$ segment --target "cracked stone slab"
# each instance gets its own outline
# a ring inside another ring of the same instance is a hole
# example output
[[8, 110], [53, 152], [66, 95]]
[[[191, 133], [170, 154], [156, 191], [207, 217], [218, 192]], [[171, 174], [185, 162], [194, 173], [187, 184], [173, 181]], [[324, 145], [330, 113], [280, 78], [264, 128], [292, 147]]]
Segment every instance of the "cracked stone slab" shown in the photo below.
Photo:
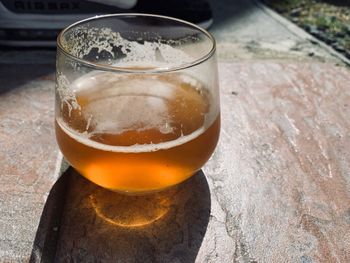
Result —
[[246, 62], [242, 63], [219, 63], [222, 118], [221, 138], [215, 153], [200, 173], [184, 184], [164, 192], [144, 197], [129, 197], [109, 192], [88, 182], [74, 172], [70, 172], [71, 180], [59, 233], [57, 250], [51, 259], [57, 262], [92, 262], [96, 260], [107, 262], [342, 262], [350, 262], [350, 153], [350, 123], [348, 117], [350, 113], [350, 92], [347, 85], [350, 81], [350, 71], [346, 68], [320, 63], [300, 63], [290, 64], [271, 62]]
[[[226, 232], [221, 232], [220, 236], [231, 237], [235, 244], [231, 252], [231, 258], [238, 262], [348, 262], [350, 258], [350, 165], [350, 156], [349, 152], [350, 140], [349, 104], [350, 94], [348, 87], [350, 72], [347, 68], [337, 67], [327, 64], [303, 63], [295, 64], [261, 63], [227, 64], [220, 68], [222, 96], [222, 130], [219, 146], [211, 161], [204, 169], [212, 194], [212, 204], [216, 202], [224, 213], [219, 220], [226, 226]], [[217, 252], [222, 249], [218, 245]], [[211, 220], [208, 225], [210, 230]]]
[[[123, 255], [141, 248], [166, 252], [179, 262], [196, 258], [196, 262], [271, 262], [271, 260], [293, 262], [349, 262], [349, 153], [349, 111], [348, 70], [332, 65], [340, 62], [324, 49], [308, 40], [302, 35], [293, 33], [289, 26], [279, 22], [253, 1], [247, 0], [228, 1], [212, 1], [215, 22], [211, 30], [217, 39], [219, 61], [241, 61], [235, 64], [225, 63], [220, 65], [222, 96], [223, 126], [220, 144], [213, 158], [203, 170], [203, 175], [187, 185], [194, 187], [194, 197], [189, 196], [185, 187], [177, 194], [177, 200], [184, 200], [189, 204], [179, 206], [194, 223], [195, 230], [189, 230], [190, 224], [178, 224], [186, 221], [183, 214], [176, 216], [173, 206], [170, 210], [177, 222], [168, 227], [163, 224], [164, 233], [170, 233], [174, 248], [169, 250], [172, 243], [164, 244], [162, 248], [156, 248], [155, 237], [137, 231], [133, 236], [153, 241], [147, 247], [126, 238], [123, 243], [135, 246], [125, 250]], [[30, 258], [51, 257], [68, 254], [66, 247], [57, 241], [64, 240], [66, 233], [74, 229], [74, 225], [64, 224], [64, 228], [59, 228], [61, 222], [69, 219], [73, 203], [78, 210], [82, 209], [74, 193], [83, 198], [89, 189], [98, 191], [79, 177], [66, 175], [57, 182], [61, 158], [56, 147], [53, 128], [53, 79], [55, 52], [51, 50], [0, 50], [0, 157], [0, 262], [27, 262]], [[207, 184], [210, 190], [210, 209], [198, 199], [200, 195], [207, 192]], [[89, 256], [87, 245], [78, 240], [79, 251], [76, 255]], [[100, 248], [97, 255], [102, 258], [113, 251]], [[206, 219], [201, 221], [189, 210], [190, 206]], [[72, 239], [79, 237], [82, 227], [77, 227]], [[316, 64], [311, 61], [326, 61], [332, 64]], [[196, 200], [205, 207], [201, 211], [196, 204]], [[83, 209], [83, 213], [91, 213], [89, 206]], [[185, 257], [180, 257], [188, 247]], [[183, 235], [174, 233], [183, 231]], [[87, 229], [94, 229], [92, 224]]]

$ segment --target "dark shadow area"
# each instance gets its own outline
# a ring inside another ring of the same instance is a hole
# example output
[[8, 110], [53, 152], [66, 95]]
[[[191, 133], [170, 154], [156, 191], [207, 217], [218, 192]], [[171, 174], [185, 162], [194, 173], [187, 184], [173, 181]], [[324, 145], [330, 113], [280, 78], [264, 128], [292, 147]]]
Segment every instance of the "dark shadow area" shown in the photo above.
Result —
[[350, 0], [324, 0], [321, 2], [324, 2], [330, 4], [339, 6], [344, 7], [350, 7]]
[[[209, 220], [211, 203], [209, 188], [205, 177], [202, 171], [180, 185], [160, 192], [137, 196], [131, 196], [109, 191], [89, 182], [72, 169], [69, 169], [67, 173], [57, 182], [51, 191], [45, 207], [37, 234], [32, 254], [31, 262], [38, 262], [41, 255], [41, 262], [190, 262], [194, 262], [206, 231]], [[68, 189], [66, 195], [67, 183], [67, 176], [69, 176]]]
[[209, 31], [217, 29], [223, 27], [227, 23], [235, 21], [240, 19], [246, 15], [251, 9], [256, 7], [255, 0], [221, 0], [217, 1], [213, 0], [209, 0], [212, 9], [214, 22], [212, 26]]
[[37, 51], [56, 51], [56, 47], [49, 47], [31, 46], [9, 46], [1, 45], [0, 43], [0, 51], [16, 51], [20, 52]]
[[51, 262], [55, 255], [59, 231], [63, 211], [66, 197], [69, 175], [67, 172], [61, 176], [53, 186], [47, 198], [36, 234], [31, 255], [30, 261], [31, 263], [38, 262]]
[[[2, 64], [0, 58], [0, 74], [2, 83], [0, 86], [0, 94], [13, 90], [28, 82], [36, 79], [42, 77], [47, 77], [55, 72], [55, 68], [54, 64], [14, 64]], [[35, 59], [35, 56], [32, 57]]]
[[56, 53], [54, 49], [50, 48], [26, 47], [2, 47], [0, 49], [0, 74], [2, 83], [0, 86], [0, 94], [2, 94], [18, 88], [27, 83], [38, 78], [45, 78], [52, 77], [55, 70], [55, 61]]

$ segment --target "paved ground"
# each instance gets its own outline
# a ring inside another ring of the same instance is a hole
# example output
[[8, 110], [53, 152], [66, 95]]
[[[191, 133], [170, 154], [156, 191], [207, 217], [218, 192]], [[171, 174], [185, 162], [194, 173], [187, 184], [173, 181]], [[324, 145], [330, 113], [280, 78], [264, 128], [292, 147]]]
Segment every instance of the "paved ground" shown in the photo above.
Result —
[[[150, 260], [168, 259], [173, 262], [190, 262], [197, 258], [197, 262], [282, 262], [349, 262], [350, 256], [349, 199], [349, 135], [348, 109], [349, 93], [345, 86], [350, 80], [348, 69], [333, 66], [342, 62], [297, 29], [248, 0], [232, 1], [213, 1], [215, 22], [211, 30], [217, 39], [222, 91], [223, 127], [221, 141], [216, 153], [204, 170], [205, 177], [198, 175], [178, 191], [172, 207], [179, 207], [179, 213], [172, 212], [166, 220], [159, 223], [166, 235], [161, 235], [156, 228], [133, 232], [115, 229], [92, 214], [86, 199], [90, 194], [104, 194], [96, 187], [74, 175], [62, 177], [56, 184], [61, 159], [55, 143], [53, 128], [54, 51], [47, 50], [15, 51], [0, 51], [0, 74], [2, 81], [0, 88], [0, 193], [0, 261], [26, 261], [31, 257], [33, 261], [40, 258], [89, 262], [92, 258], [91, 250], [101, 258], [139, 259], [147, 255]], [[122, 249], [117, 250], [113, 245], [123, 239]], [[193, 206], [194, 212], [187, 209]], [[188, 195], [193, 190], [195, 195]]]
[[221, 61], [233, 61], [245, 59], [274, 60], [280, 59], [293, 61], [298, 60], [304, 61], [309, 60], [316, 61], [332, 61], [337, 62], [339, 60], [330, 54], [329, 50], [320, 47], [318, 41], [297, 27], [269, 9], [264, 7], [260, 3], [253, 0], [236, 0], [232, 1], [213, 1], [214, 12], [215, 16], [215, 23], [211, 30], [218, 41], [218, 54]]
[[[97, 259], [114, 262], [211, 262], [350, 262], [350, 198], [349, 194], [350, 178], [349, 155], [350, 139], [350, 124], [347, 120], [350, 110], [347, 103], [350, 99], [350, 93], [346, 85], [350, 80], [350, 70], [320, 63], [295, 63], [255, 62], [219, 63], [221, 95], [222, 123], [221, 138], [215, 154], [196, 177], [175, 189], [144, 197], [128, 197], [99, 188], [73, 173], [69, 173], [70, 179], [55, 254], [46, 258], [60, 262], [92, 262]], [[159, 219], [142, 227], [127, 227], [140, 218], [140, 213], [162, 215]]]

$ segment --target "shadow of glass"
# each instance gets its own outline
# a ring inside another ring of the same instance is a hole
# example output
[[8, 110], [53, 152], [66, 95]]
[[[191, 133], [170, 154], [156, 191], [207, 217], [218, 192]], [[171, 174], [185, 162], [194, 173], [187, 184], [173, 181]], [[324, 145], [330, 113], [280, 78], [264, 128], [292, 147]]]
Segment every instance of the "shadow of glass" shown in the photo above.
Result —
[[[164, 191], [141, 196], [130, 196], [108, 191], [93, 184], [83, 178], [71, 169], [68, 175], [70, 180], [60, 227], [56, 242], [45, 242], [55, 248], [55, 253], [48, 253], [44, 251], [53, 251], [51, 247], [41, 247], [44, 261], [57, 262], [177, 262], [194, 262], [206, 231], [210, 213], [210, 194], [208, 185], [202, 170], [190, 179], [182, 184]], [[50, 194], [48, 202], [52, 198]]]
[[43, 262], [53, 262], [54, 257], [56, 252], [57, 242], [59, 233], [58, 231], [61, 224], [62, 215], [64, 208], [68, 186], [69, 176], [69, 171], [63, 174], [56, 182], [51, 189], [44, 207], [43, 212], [41, 216], [39, 225], [36, 234], [32, 250], [31, 256], [29, 261], [30, 263]]

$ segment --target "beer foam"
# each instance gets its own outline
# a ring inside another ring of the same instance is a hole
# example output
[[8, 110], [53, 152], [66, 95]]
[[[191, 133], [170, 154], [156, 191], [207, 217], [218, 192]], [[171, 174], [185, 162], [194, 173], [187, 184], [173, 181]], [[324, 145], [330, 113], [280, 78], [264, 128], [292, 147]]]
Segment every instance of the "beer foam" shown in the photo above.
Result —
[[61, 73], [57, 72], [56, 78], [57, 86], [57, 91], [59, 96], [61, 100], [61, 109], [65, 103], [69, 109], [69, 116], [71, 115], [71, 111], [74, 110], [80, 110], [80, 106], [77, 101], [74, 91], [70, 89], [70, 85], [71, 85], [67, 78]]
[[[204, 132], [214, 120], [218, 112], [213, 108], [208, 108], [211, 99], [210, 92], [197, 80], [191, 76], [183, 74], [174, 74], [164, 75], [150, 74], [146, 75], [138, 74], [118, 74], [107, 72], [92, 71], [75, 80], [71, 85], [71, 89], [76, 95], [81, 107], [75, 114], [69, 125], [63, 119], [57, 120], [63, 130], [71, 137], [82, 143], [101, 150], [116, 152], [148, 152], [171, 148], [187, 142], [195, 138]], [[153, 129], [163, 134], [169, 134], [173, 133], [181, 137], [175, 138], [170, 135], [173, 141], [152, 144], [151, 140], [144, 144], [137, 144], [130, 146], [116, 146], [95, 141], [91, 139], [102, 134], [119, 135], [125, 132], [134, 131], [142, 132]], [[190, 129], [184, 134], [182, 124], [189, 125]]]
[[100, 150], [105, 151], [118, 153], [122, 152], [123, 153], [133, 153], [152, 152], [169, 149], [182, 145], [198, 137], [205, 132], [206, 128], [203, 126], [192, 133], [188, 135], [179, 137], [178, 139], [170, 141], [157, 144], [137, 144], [130, 146], [114, 146], [108, 145], [94, 141], [88, 138], [89, 134], [86, 132], [80, 133], [68, 127], [65, 123], [62, 118], [56, 118], [57, 123], [64, 132], [73, 139], [84, 145]]
[[92, 125], [95, 132], [113, 131], [120, 133], [135, 128], [142, 123], [143, 129], [158, 127], [163, 134], [170, 133], [174, 130], [165, 122], [170, 118], [167, 106], [167, 100], [172, 100], [177, 86], [173, 83], [162, 81], [156, 78], [141, 79], [122, 76], [107, 72], [98, 74], [90, 73], [82, 77], [73, 83], [73, 90], [82, 95], [94, 92], [98, 86], [100, 91], [93, 101], [83, 107], [81, 113], [87, 119], [91, 116], [90, 121], [88, 126]]
[[[144, 41], [144, 38], [140, 38], [139, 41], [133, 41], [123, 38], [119, 32], [115, 32], [110, 28], [100, 28], [83, 26], [79, 26], [70, 30], [62, 40], [62, 45], [67, 52], [81, 59], [86, 59], [92, 50], [97, 50], [97, 54], [101, 54], [102, 51], [109, 54], [109, 58], [99, 63], [111, 65], [116, 67], [127, 68], [135, 62], [139, 63], [145, 61], [152, 67], [172, 67], [190, 63], [194, 60], [189, 54], [178, 48], [174, 48], [181, 42], [174, 40], [164, 40], [159, 36], [155, 38], [153, 42], [148, 41]], [[153, 32], [141, 32], [146, 36], [156, 34]], [[118, 49], [119, 53], [114, 50]], [[97, 60], [99, 55], [97, 55]]]

